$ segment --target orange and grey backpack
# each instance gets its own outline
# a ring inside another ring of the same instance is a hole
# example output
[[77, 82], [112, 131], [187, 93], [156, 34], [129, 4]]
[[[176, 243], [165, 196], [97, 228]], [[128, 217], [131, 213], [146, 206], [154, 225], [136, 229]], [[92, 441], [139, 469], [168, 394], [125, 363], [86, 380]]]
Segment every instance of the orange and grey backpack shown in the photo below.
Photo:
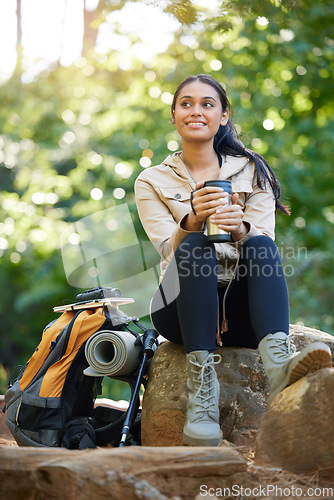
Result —
[[[7, 411], [7, 424], [19, 446], [39, 446], [77, 448], [90, 448], [107, 444], [116, 445], [119, 440], [125, 415], [124, 411], [100, 406], [94, 409], [95, 399], [101, 387], [103, 377], [95, 376], [86, 376], [83, 372], [89, 366], [85, 354], [85, 345], [90, 337], [101, 330], [123, 331], [127, 330], [134, 334], [134, 343], [136, 339], [136, 333], [127, 328], [127, 323], [113, 324], [107, 308], [99, 307], [95, 309], [84, 309], [65, 311], [60, 317], [45, 328], [40, 343], [14, 383], [5, 394], [5, 411]], [[131, 430], [132, 444], [140, 444], [140, 416], [139, 411]], [[131, 385], [131, 378], [125, 380]]]

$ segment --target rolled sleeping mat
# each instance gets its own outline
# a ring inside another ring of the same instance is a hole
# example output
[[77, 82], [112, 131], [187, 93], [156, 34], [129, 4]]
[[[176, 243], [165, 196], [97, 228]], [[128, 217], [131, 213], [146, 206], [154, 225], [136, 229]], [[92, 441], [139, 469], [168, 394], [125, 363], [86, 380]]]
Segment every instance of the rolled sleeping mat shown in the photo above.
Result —
[[140, 346], [135, 346], [134, 343], [136, 339], [131, 333], [124, 331], [101, 330], [95, 333], [87, 342], [85, 348], [85, 356], [90, 366], [84, 370], [84, 374], [90, 376], [117, 376], [128, 375], [132, 373], [138, 365], [139, 361]]

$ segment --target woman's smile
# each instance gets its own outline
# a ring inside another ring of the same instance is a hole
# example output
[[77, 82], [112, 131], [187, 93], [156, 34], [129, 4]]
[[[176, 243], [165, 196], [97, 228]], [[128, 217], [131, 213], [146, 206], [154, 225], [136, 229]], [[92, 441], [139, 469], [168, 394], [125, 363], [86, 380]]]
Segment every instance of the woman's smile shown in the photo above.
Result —
[[206, 124], [204, 122], [200, 121], [190, 121], [192, 122], [187, 122], [186, 125], [193, 128], [200, 128], [205, 126]]

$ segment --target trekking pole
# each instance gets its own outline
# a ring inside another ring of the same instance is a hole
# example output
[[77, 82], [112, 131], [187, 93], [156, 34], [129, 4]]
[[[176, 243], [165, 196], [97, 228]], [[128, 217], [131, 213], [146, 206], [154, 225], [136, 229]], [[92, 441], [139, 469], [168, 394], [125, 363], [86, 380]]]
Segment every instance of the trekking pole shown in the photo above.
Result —
[[139, 407], [139, 393], [142, 380], [146, 372], [148, 365], [148, 361], [152, 358], [155, 351], [155, 347], [157, 343], [157, 338], [159, 334], [153, 329], [147, 329], [142, 337], [143, 353], [143, 357], [139, 369], [136, 382], [131, 398], [122, 430], [121, 439], [119, 444], [119, 448], [125, 446], [128, 433], [129, 433], [131, 425]]

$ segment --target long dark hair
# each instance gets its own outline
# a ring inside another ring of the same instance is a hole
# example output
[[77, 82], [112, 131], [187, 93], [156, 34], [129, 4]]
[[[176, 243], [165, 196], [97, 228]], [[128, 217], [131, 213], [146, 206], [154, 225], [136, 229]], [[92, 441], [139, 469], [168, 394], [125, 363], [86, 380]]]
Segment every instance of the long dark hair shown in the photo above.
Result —
[[[257, 174], [257, 186], [264, 190], [267, 181], [272, 188], [276, 203], [276, 209], [278, 208], [288, 215], [289, 213], [288, 209], [279, 201], [281, 194], [280, 184], [273, 171], [264, 158], [259, 154], [245, 147], [239, 138], [238, 134], [234, 125], [229, 118], [225, 126], [220, 125], [219, 129], [214, 139], [213, 146], [217, 154], [225, 154], [233, 156], [245, 156], [254, 162]], [[223, 112], [232, 109], [224, 89], [219, 82], [209, 75], [204, 74], [200, 74], [195, 76], [190, 76], [180, 83], [175, 92], [171, 107], [174, 114], [177, 97], [182, 89], [188, 84], [198, 80], [213, 87], [219, 96], [221, 103]]]

